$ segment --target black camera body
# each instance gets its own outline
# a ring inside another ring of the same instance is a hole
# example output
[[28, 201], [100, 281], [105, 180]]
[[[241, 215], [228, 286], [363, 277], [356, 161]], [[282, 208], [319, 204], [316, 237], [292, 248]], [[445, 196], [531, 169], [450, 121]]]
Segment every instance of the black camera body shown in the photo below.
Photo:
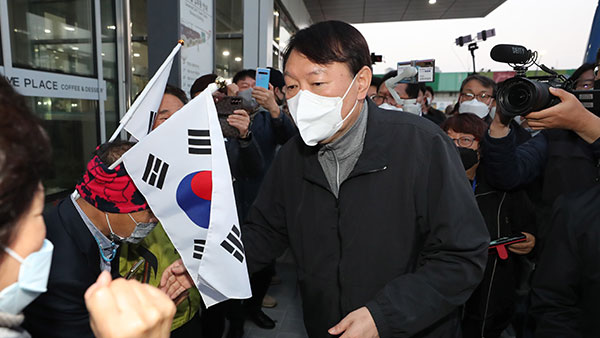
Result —
[[[527, 115], [532, 112], [540, 111], [560, 103], [560, 99], [549, 92], [550, 87], [559, 88], [574, 94], [585, 107], [596, 115], [600, 115], [600, 92], [595, 85], [595, 90], [574, 90], [574, 82], [559, 74], [542, 64], [537, 64], [537, 52], [528, 50], [524, 47], [515, 45], [497, 45], [492, 50], [490, 54], [495, 61], [507, 63], [518, 73], [514, 78], [508, 79], [499, 84], [496, 100], [503, 115], [509, 118]], [[544, 76], [526, 77], [527, 68], [534, 64], [550, 75]]]

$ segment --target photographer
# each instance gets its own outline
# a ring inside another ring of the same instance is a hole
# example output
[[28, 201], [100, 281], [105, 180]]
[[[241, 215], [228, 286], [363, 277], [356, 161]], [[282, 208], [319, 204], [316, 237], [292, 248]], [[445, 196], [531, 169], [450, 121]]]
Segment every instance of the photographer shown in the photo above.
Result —
[[525, 117], [531, 129], [543, 131], [530, 140], [517, 146], [515, 130], [507, 126], [508, 123], [501, 118], [501, 114], [496, 115], [484, 140], [483, 154], [486, 158], [487, 174], [491, 183], [500, 189], [509, 190], [532, 181], [542, 175], [543, 185], [541, 195], [541, 205], [538, 211], [538, 235], [542, 246], [551, 218], [551, 207], [557, 197], [563, 194], [586, 189], [598, 184], [600, 180], [600, 118], [589, 111], [579, 102], [575, 96], [562, 89], [550, 88], [550, 93], [560, 99], [560, 103], [544, 110], [528, 114]]

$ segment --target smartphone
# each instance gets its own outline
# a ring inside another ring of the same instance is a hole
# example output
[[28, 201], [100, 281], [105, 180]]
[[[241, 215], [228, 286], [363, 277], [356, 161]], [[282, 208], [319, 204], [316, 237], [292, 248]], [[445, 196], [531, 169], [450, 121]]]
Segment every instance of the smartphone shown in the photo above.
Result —
[[501, 260], [505, 260], [509, 258], [508, 257], [507, 246], [513, 244], [526, 241], [526, 236], [522, 234], [516, 234], [508, 236], [501, 237], [490, 242], [489, 250], [497, 251], [496, 252]]
[[268, 90], [269, 89], [270, 69], [266, 68], [257, 68], [256, 75], [256, 86], [262, 87]]
[[496, 246], [503, 245], [509, 245], [521, 242], [526, 241], [526, 236], [522, 234], [516, 234], [508, 236], [502, 237], [501, 237], [490, 242], [489, 248], [495, 248]]
[[424, 60], [416, 60], [401, 62], [397, 62], [397, 68], [398, 74], [402, 74], [402, 69], [406, 67], [413, 67], [417, 69], [417, 73], [414, 77], [407, 78], [401, 81], [403, 83], [423, 83], [434, 82], [435, 78], [435, 59], [428, 59]]

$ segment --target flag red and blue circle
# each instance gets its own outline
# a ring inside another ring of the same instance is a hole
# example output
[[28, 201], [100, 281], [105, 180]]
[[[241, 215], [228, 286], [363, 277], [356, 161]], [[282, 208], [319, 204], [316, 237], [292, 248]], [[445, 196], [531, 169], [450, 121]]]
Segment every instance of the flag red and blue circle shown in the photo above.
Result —
[[193, 223], [207, 230], [210, 223], [210, 213], [212, 194], [212, 171], [198, 171], [189, 174], [184, 177], [179, 184], [176, 194], [177, 203]]

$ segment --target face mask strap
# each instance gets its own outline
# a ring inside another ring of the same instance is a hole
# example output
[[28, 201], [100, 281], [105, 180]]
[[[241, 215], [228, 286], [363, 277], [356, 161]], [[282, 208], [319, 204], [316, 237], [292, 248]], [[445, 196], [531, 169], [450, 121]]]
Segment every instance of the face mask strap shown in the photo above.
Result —
[[120, 241], [124, 241], [122, 240], [126, 239], [120, 236], [114, 232], [109, 221], [108, 215], [109, 214], [105, 213], [106, 220], [110, 231], [112, 236], [113, 236], [119, 240]]
[[342, 97], [342, 100], [344, 100], [346, 96], [349, 92], [353, 85], [358, 75], [358, 72], [354, 77], [351, 83], [347, 89], [345, 93]]
[[8, 247], [5, 246], [1, 244], [0, 245], [8, 255], [9, 255], [20, 263], [22, 264], [24, 263], [24, 259], [18, 254], [13, 250]]
[[136, 225], [136, 226], [140, 224], [142, 223], [138, 223], [129, 212], [128, 215]]

